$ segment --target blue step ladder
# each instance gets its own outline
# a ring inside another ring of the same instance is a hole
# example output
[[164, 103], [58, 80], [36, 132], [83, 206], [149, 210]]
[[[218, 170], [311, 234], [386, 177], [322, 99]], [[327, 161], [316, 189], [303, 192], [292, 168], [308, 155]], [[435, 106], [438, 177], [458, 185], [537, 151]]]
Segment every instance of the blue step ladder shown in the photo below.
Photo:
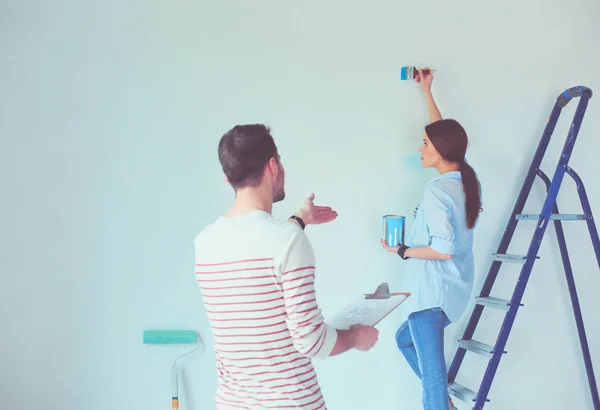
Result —
[[[493, 257], [492, 263], [473, 311], [448, 372], [449, 393], [460, 400], [472, 404], [474, 410], [483, 409], [485, 403], [490, 401], [488, 397], [492, 383], [505, 349], [508, 338], [522, 300], [523, 295], [541, 244], [548, 223], [551, 219], [554, 224], [565, 272], [590, 388], [594, 410], [600, 410], [600, 401], [585, 330], [562, 225], [562, 221], [586, 221], [599, 268], [600, 268], [600, 241], [584, 186], [580, 177], [568, 165], [592, 91], [588, 87], [578, 86], [566, 90], [558, 96], [546, 126], [497, 250]], [[562, 110], [572, 99], [580, 97], [552, 182], [539, 168]], [[477, 392], [456, 383], [456, 377], [467, 351], [490, 358], [482, 381]], [[506, 312], [495, 345], [491, 346], [472, 339], [484, 308], [500, 309]], [[490, 296], [502, 263], [517, 263], [523, 265], [513, 294], [509, 301]], [[573, 178], [576, 185], [584, 214], [560, 214], [556, 202], [558, 193], [565, 174]], [[526, 256], [506, 254], [518, 221], [538, 221]], [[540, 177], [546, 185], [547, 195], [541, 213], [533, 215], [522, 213], [536, 176]]]

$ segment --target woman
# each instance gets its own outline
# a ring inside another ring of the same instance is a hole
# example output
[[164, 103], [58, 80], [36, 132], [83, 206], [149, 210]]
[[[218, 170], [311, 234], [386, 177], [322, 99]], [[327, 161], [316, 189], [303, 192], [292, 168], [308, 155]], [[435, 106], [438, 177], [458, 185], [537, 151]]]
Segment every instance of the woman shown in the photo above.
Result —
[[404, 303], [409, 316], [396, 333], [397, 345], [414, 371], [421, 380], [423, 389], [423, 405], [425, 410], [444, 410], [454, 408], [447, 389], [447, 372], [444, 355], [444, 330], [449, 324], [458, 320], [468, 303], [472, 291], [474, 274], [473, 247], [473, 230], [481, 210], [480, 186], [474, 170], [467, 164], [465, 157], [468, 141], [465, 131], [459, 123], [453, 120], [443, 119], [434, 101], [431, 91], [432, 75], [419, 71], [418, 81], [423, 89], [428, 107], [430, 122], [426, 127], [422, 145], [419, 149], [422, 165], [427, 168], [434, 168], [441, 174], [427, 184], [420, 203], [415, 211], [413, 224], [405, 245], [390, 247], [382, 238], [381, 243], [386, 250], [396, 253], [407, 261], [404, 290], [412, 294]]

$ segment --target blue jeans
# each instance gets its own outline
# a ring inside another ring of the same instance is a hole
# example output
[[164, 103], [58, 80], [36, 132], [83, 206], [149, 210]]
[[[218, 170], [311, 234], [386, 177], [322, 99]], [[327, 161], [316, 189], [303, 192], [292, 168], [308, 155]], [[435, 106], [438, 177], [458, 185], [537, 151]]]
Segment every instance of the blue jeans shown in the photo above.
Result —
[[398, 347], [416, 374], [421, 379], [423, 388], [422, 401], [424, 410], [449, 410], [449, 403], [447, 373], [444, 355], [444, 330], [451, 322], [441, 308], [433, 308], [422, 311], [411, 313], [406, 321], [401, 325], [396, 334], [396, 341]]

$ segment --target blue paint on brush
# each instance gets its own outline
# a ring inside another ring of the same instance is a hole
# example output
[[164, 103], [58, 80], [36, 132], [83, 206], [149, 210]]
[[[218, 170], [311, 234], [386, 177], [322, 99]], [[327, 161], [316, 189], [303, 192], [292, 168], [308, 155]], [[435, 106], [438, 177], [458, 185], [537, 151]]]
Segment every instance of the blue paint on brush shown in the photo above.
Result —
[[401, 67], [400, 74], [400, 79], [403, 80], [407, 80], [408, 78], [408, 72], [410, 68], [405, 66], [406, 67]]

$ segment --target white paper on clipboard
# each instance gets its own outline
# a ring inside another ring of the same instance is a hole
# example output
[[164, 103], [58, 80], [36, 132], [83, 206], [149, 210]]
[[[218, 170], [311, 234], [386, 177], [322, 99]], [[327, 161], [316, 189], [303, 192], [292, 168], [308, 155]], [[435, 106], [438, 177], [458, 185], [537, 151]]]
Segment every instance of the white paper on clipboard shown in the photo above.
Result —
[[345, 330], [356, 324], [360, 324], [373, 327], [377, 324], [411, 295], [408, 293], [393, 293], [388, 298], [376, 299], [365, 299], [364, 295], [358, 298], [347, 305], [339, 312], [325, 322], [334, 328]]

